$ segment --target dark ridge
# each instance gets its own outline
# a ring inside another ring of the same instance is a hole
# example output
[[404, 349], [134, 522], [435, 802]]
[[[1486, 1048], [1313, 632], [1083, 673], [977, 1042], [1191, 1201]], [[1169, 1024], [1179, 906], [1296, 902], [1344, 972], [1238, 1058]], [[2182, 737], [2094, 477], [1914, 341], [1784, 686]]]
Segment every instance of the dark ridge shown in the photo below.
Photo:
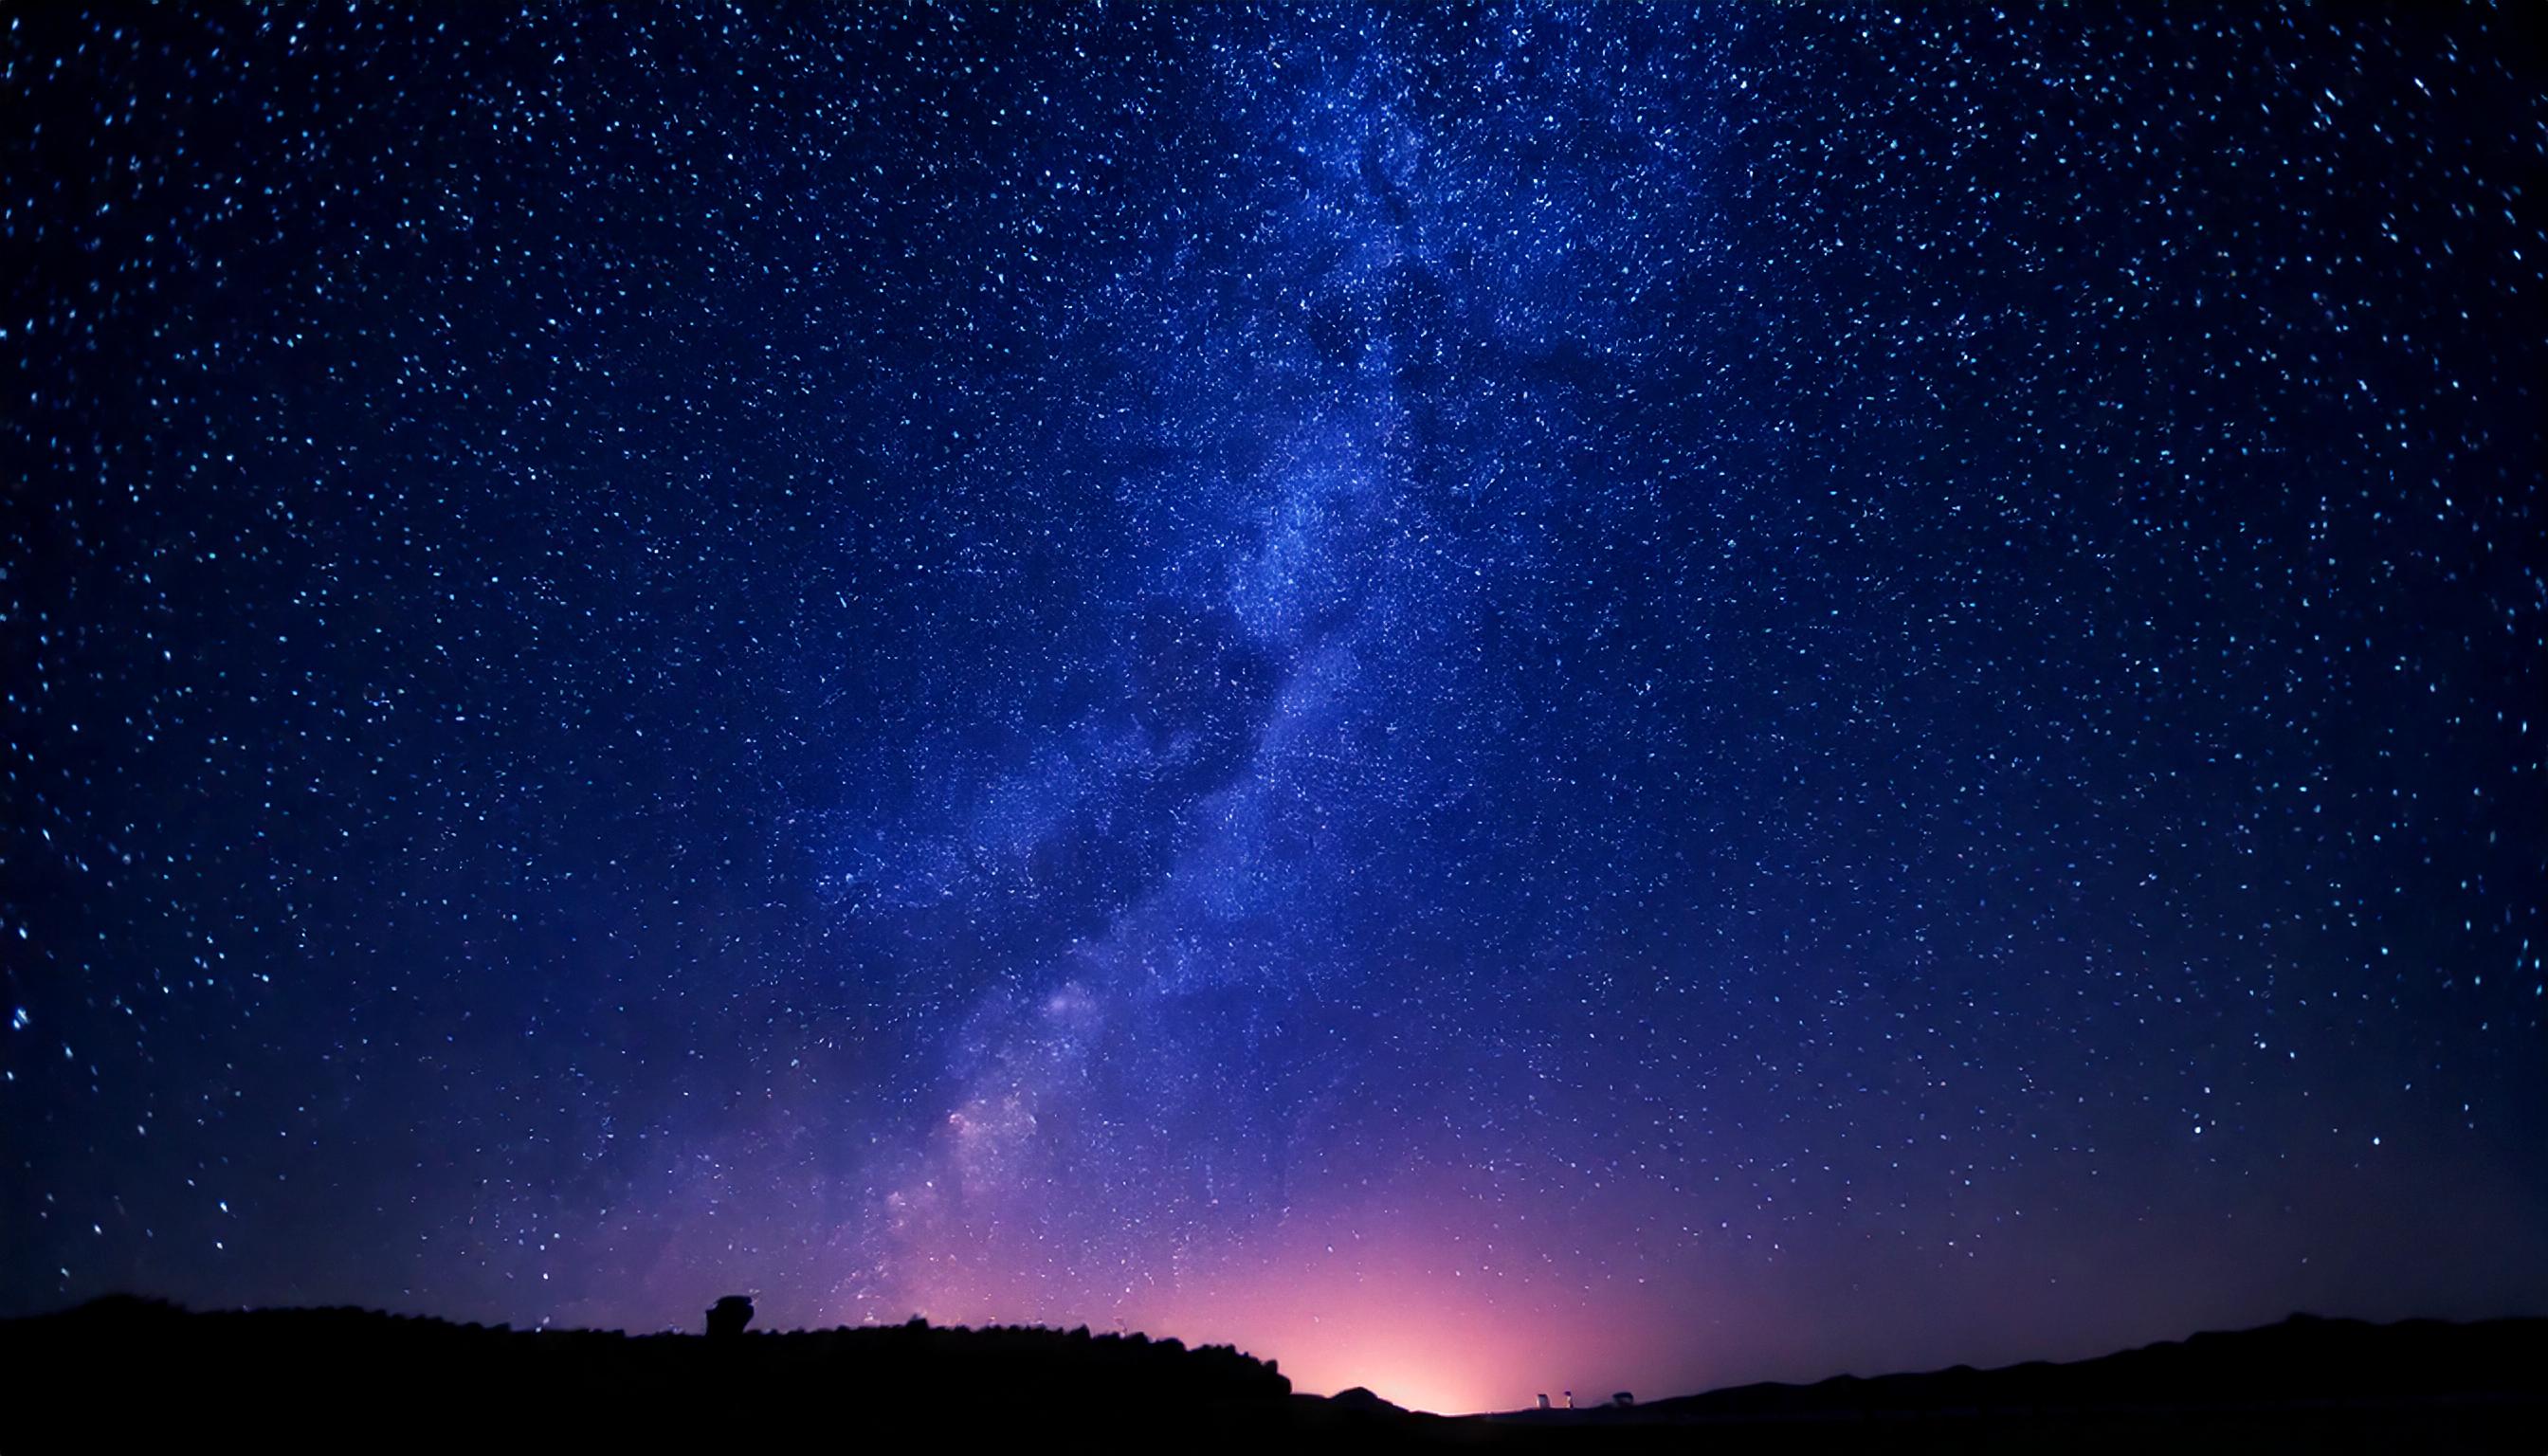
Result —
[[1498, 1419], [1589, 1419], [1609, 1422], [1666, 1423], [1770, 1416], [2078, 1411], [2320, 1406], [2338, 1407], [2527, 1399], [2535, 1404], [2548, 1384], [2548, 1320], [2517, 1319], [2466, 1323], [2414, 1320], [2386, 1325], [2295, 1314], [2279, 1324], [2232, 1332], [2209, 1332], [2071, 1363], [2029, 1362], [1985, 1371], [1968, 1366], [1868, 1378], [1842, 1375], [1809, 1385], [1756, 1384], [1635, 1406], [1567, 1412], [1518, 1411]]
[[12, 1396], [0, 1422], [0, 1451], [247, 1444], [258, 1450], [544, 1451], [604, 1448], [732, 1452], [1027, 1446], [1037, 1449], [1371, 1450], [1422, 1445], [1779, 1452], [2034, 1451], [2548, 1450], [2548, 1320], [2375, 1324], [2299, 1317], [2267, 1328], [2203, 1335], [2080, 1362], [1750, 1386], [1632, 1406], [1451, 1418], [1408, 1411], [1359, 1386], [1331, 1399], [1296, 1396], [1275, 1366], [1230, 1348], [1075, 1329], [905, 1325], [753, 1334], [749, 1301], [724, 1299], [706, 1314], [707, 1335], [507, 1328], [348, 1309], [188, 1312], [166, 1303], [117, 1296], [59, 1314], [0, 1321], [0, 1363]]
[[[256, 1435], [271, 1448], [278, 1431], [423, 1450], [461, 1439], [475, 1449], [514, 1449], [600, 1436], [652, 1446], [674, 1431], [686, 1440], [727, 1425], [754, 1447], [760, 1436], [887, 1431], [965, 1424], [1071, 1429], [1213, 1426], [1229, 1410], [1279, 1410], [1291, 1400], [1291, 1384], [1274, 1365], [1226, 1346], [1189, 1347], [1174, 1338], [1017, 1326], [940, 1327], [924, 1322], [774, 1333], [744, 1332], [750, 1305], [720, 1300], [703, 1334], [514, 1328], [343, 1308], [191, 1312], [164, 1302], [116, 1295], [55, 1315], [0, 1321], [0, 1371], [7, 1371], [15, 1412], [0, 1421], [0, 1452], [36, 1448], [8, 1438], [53, 1418], [106, 1435]], [[63, 1400], [62, 1392], [100, 1393], [83, 1401]]]
[[2510, 1319], [2465, 1323], [2420, 1320], [2384, 1324], [2296, 1314], [2278, 1324], [2233, 1332], [2209, 1332], [2071, 1363], [2029, 1362], [1985, 1371], [1966, 1366], [1866, 1378], [1843, 1375], [1808, 1385], [1763, 1383], [1641, 1404], [1569, 1410], [1520, 1410], [1482, 1418], [1508, 1428], [1704, 1433], [1710, 1450], [1854, 1449], [1862, 1441], [1926, 1449], [2140, 1450], [2163, 1444], [2173, 1452], [2251, 1450], [2548, 1450], [2548, 1319]]
[[108, 1349], [185, 1358], [185, 1374], [228, 1368], [370, 1377], [434, 1369], [480, 1382], [526, 1376], [544, 1383], [644, 1379], [694, 1361], [713, 1361], [727, 1376], [777, 1382], [812, 1374], [840, 1394], [973, 1396], [988, 1390], [1041, 1403], [1085, 1406], [1137, 1402], [1173, 1406], [1286, 1399], [1292, 1387], [1275, 1364], [1219, 1344], [1190, 1347], [1173, 1338], [1026, 1326], [937, 1326], [917, 1318], [906, 1323], [783, 1332], [650, 1333], [492, 1326], [349, 1308], [190, 1312], [166, 1302], [114, 1295], [61, 1314], [0, 1322], [0, 1352], [12, 1362]]

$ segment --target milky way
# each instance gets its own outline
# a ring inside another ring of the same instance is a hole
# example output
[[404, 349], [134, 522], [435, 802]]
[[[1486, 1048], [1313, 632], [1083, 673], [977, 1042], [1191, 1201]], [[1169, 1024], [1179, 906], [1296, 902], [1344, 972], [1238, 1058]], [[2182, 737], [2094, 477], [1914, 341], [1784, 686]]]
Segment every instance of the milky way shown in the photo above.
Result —
[[5, 405], [0, 1311], [136, 1289], [199, 1304], [351, 1303], [522, 1324], [691, 1325], [714, 1296], [755, 1291], [767, 1323], [1032, 1320], [1236, 1340], [1318, 1388], [1471, 1410], [1533, 1396], [2077, 1354], [2290, 1313], [2468, 1317], [2548, 1308], [2543, 268], [2548, 97], [2518, 6], [2370, 14], [1495, 6], [1364, 10], [312, 7], [83, 14], [64, 4], [10, 19], [0, 79], [0, 387]]

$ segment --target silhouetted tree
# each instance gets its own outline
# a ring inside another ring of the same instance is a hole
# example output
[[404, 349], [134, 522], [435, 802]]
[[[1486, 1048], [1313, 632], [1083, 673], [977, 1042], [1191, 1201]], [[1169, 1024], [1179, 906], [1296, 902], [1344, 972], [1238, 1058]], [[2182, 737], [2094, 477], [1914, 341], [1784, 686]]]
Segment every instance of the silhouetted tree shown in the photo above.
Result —
[[731, 1295], [720, 1298], [706, 1313], [706, 1333], [712, 1337], [724, 1337], [740, 1335], [753, 1318], [755, 1311], [751, 1298], [740, 1295]]

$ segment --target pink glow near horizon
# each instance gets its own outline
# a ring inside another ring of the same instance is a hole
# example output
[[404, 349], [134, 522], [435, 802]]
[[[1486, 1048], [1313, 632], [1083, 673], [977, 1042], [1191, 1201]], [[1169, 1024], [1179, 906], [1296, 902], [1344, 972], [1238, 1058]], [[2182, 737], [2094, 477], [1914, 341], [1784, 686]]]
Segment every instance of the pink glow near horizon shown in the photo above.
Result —
[[1348, 1254], [1318, 1243], [1232, 1277], [1191, 1279], [1181, 1287], [1135, 1290], [1102, 1316], [1055, 1308], [1029, 1292], [949, 1261], [936, 1288], [917, 1302], [914, 1311], [939, 1323], [1034, 1322], [1135, 1330], [1195, 1344], [1229, 1344], [1276, 1363], [1302, 1394], [1332, 1395], [1359, 1385], [1408, 1408], [1452, 1414], [1526, 1408], [1537, 1394], [1574, 1389], [1581, 1400], [1644, 1382], [1647, 1390], [1679, 1394], [1692, 1374], [1666, 1375], [1656, 1364], [1668, 1316], [1658, 1300], [1620, 1302], [1614, 1292], [1598, 1310], [1582, 1289], [1453, 1267], [1415, 1242], [1365, 1238]]

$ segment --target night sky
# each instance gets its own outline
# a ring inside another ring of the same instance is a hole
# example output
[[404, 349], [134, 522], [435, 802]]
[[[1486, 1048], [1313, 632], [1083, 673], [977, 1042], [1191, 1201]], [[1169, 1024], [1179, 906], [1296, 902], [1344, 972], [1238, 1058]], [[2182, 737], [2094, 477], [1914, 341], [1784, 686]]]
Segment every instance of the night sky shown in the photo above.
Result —
[[2547, 65], [2525, 6], [2195, 12], [1745, 6], [1355, 10], [372, 6], [23, 6], [0, 44], [0, 1314], [134, 1289], [198, 1305], [349, 1303], [494, 1322], [693, 1327], [718, 1294], [757, 1293], [763, 1325], [1031, 1320], [1239, 1342], [1320, 1392], [1357, 1383], [1434, 1409], [2094, 1352], [2307, 1310], [2379, 1319], [2548, 1312], [2548, 491]]

